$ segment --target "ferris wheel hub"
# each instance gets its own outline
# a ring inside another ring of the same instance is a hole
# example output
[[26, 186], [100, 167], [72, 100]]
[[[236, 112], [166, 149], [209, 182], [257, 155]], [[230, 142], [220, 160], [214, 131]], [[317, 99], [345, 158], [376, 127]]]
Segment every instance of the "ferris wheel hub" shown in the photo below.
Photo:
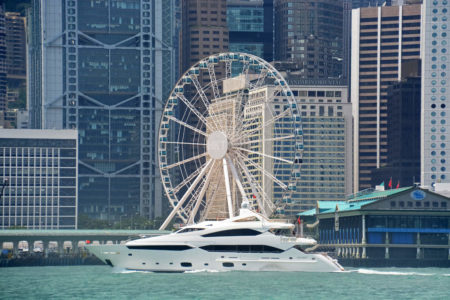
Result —
[[228, 150], [228, 144], [229, 146], [228, 139], [226, 135], [226, 134], [220, 131], [215, 131], [210, 134], [209, 135], [207, 139], [207, 151], [210, 157], [217, 160], [222, 159], [224, 158]]

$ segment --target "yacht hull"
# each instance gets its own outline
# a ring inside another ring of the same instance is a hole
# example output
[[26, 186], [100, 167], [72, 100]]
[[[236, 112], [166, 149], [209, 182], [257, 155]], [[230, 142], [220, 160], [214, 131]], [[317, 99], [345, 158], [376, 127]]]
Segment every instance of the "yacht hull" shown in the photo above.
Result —
[[344, 270], [337, 262], [337, 261], [324, 254], [314, 253], [305, 253], [294, 248], [289, 249], [281, 253], [253, 253], [219, 252], [209, 252], [199, 248], [195, 248], [183, 251], [128, 249], [126, 245], [87, 245], [86, 248], [93, 254], [107, 264], [118, 269], [158, 272], [176, 272], [197, 271], [201, 270], [210, 271], [269, 271], [338, 272]]

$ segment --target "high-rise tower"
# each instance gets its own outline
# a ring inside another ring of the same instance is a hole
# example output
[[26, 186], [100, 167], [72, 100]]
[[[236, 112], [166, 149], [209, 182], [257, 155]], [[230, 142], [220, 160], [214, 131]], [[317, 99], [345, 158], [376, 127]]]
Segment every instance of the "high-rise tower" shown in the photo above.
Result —
[[343, 29], [343, 7], [342, 0], [279, 0], [275, 2], [275, 59], [279, 61], [289, 61], [299, 64], [301, 75], [306, 78], [338, 78], [342, 76], [343, 45], [342, 43]]
[[181, 63], [181, 74], [203, 58], [215, 53], [228, 52], [229, 38], [227, 23], [227, 0], [182, 0], [182, 24], [180, 49]]
[[273, 60], [274, 37], [273, 24], [273, 4], [274, 0], [227, 0], [227, 20], [229, 31], [229, 48], [231, 52], [242, 52], [252, 54], [260, 57], [269, 62]]
[[421, 184], [427, 186], [432, 186], [436, 183], [450, 183], [450, 154], [448, 142], [450, 129], [448, 118], [450, 114], [450, 82], [448, 73], [450, 57], [450, 26], [449, 22], [450, 18], [450, 5], [448, 0], [425, 0], [423, 6], [423, 19], [424, 21], [422, 35], [422, 97], [421, 158]]
[[119, 215], [131, 216], [139, 213], [150, 218], [163, 215], [162, 193], [157, 162], [156, 140], [162, 106], [176, 79], [177, 31], [176, 9], [179, 2], [175, 0], [99, 0], [95, 1], [81, 0], [33, 0], [32, 5], [29, 63], [30, 124], [35, 128], [56, 129], [66, 128], [79, 130], [79, 213], [116, 221]]
[[371, 187], [371, 171], [382, 166], [387, 163], [387, 95], [388, 87], [402, 78], [402, 63], [408, 59], [419, 59], [420, 55], [421, 5], [407, 5], [402, 6], [378, 7], [355, 9], [352, 16], [353, 30], [352, 34], [351, 97], [353, 105], [353, 113], [355, 121], [354, 132], [355, 149], [354, 154], [354, 172], [355, 180], [354, 184], [356, 191]]

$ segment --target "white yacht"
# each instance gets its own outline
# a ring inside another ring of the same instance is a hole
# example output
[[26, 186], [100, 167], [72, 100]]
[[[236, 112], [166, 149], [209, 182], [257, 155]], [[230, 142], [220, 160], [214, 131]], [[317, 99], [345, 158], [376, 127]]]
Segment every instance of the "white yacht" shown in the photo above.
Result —
[[317, 244], [315, 240], [307, 238], [297, 238], [291, 235], [295, 225], [289, 223], [275, 222], [246, 208], [241, 208], [239, 216], [221, 221], [207, 221], [185, 227], [171, 234], [133, 240], [121, 245], [85, 245], [88, 250], [109, 265], [121, 269], [160, 272], [179, 272], [203, 270], [226, 271], [232, 270], [241, 271], [295, 271], [318, 272], [334, 272], [343, 270], [336, 260], [331, 258], [325, 254], [317, 253], [308, 253], [304, 250]]

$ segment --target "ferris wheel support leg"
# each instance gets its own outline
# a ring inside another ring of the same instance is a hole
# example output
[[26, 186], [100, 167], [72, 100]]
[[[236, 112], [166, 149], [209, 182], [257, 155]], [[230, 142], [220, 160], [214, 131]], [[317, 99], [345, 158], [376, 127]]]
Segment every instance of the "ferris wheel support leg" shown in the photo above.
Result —
[[197, 198], [195, 206], [192, 212], [188, 221], [188, 224], [193, 224], [197, 213], [199, 208], [202, 201], [203, 196], [204, 196], [209, 184], [211, 175], [212, 174], [214, 169], [215, 161], [213, 161], [213, 163], [207, 175], [203, 185], [199, 194]]
[[224, 176], [226, 191], [226, 195], [228, 208], [229, 216], [231, 219], [233, 216], [233, 210], [231, 194], [230, 183], [228, 173], [227, 159], [223, 158], [223, 168]]
[[203, 169], [183, 196], [178, 203], [174, 208], [161, 226], [160, 226], [159, 230], [164, 230], [178, 211], [186, 200], [193, 190], [197, 185], [202, 178], [205, 173], [208, 169], [213, 160], [212, 159], [207, 162], [207, 163]]
[[253, 179], [249, 171], [245, 165], [245, 163], [240, 163], [239, 159], [238, 162], [238, 163], [246, 176], [248, 181], [249, 181], [252, 191], [253, 195], [253, 197], [255, 197], [257, 201], [257, 203], [263, 215], [267, 216], [263, 203], [253, 181]]
[[249, 202], [242, 184], [235, 167], [233, 163], [229, 157], [227, 156], [226, 158], [227, 162], [230, 166], [231, 171], [235, 181], [238, 186], [240, 192], [242, 196], [242, 198], [244, 202]]

